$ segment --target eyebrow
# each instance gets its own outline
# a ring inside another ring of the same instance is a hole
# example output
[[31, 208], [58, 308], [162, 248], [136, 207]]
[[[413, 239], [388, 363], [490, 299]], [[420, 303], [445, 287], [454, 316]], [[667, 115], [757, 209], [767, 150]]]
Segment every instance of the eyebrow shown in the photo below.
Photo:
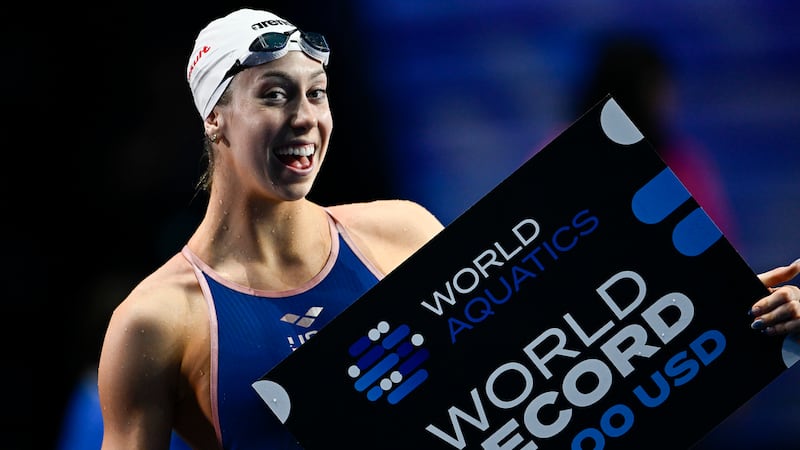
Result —
[[[285, 71], [281, 70], [273, 69], [275, 70], [267, 70], [262, 73], [258, 76], [259, 79], [263, 79], [273, 77], [281, 78], [289, 81], [295, 78]], [[324, 69], [319, 70], [311, 73], [309, 78], [316, 78], [322, 75], [325, 75], [326, 73]]]

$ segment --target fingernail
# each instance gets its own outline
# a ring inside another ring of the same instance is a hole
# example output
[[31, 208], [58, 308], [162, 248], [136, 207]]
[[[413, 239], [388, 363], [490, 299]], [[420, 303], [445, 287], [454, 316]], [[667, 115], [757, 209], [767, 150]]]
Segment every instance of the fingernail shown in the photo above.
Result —
[[748, 312], [748, 315], [751, 317], [757, 317], [760, 312], [761, 308], [757, 306], [753, 306]]
[[763, 330], [765, 327], [765, 325], [763, 321], [759, 319], [757, 320], [756, 320], [751, 324], [751, 328], [755, 330]]

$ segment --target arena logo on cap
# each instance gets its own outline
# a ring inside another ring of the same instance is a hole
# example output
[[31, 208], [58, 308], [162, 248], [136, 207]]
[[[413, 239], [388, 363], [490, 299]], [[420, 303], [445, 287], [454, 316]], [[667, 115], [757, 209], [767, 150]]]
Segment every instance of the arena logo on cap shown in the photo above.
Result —
[[393, 330], [388, 322], [382, 321], [357, 340], [349, 348], [350, 356], [358, 359], [348, 369], [348, 374], [354, 381], [354, 388], [359, 392], [365, 392], [368, 399], [373, 402], [378, 400], [387, 392], [386, 398], [389, 404], [395, 405], [418, 387], [428, 378], [428, 372], [418, 367], [429, 358], [429, 351], [422, 346], [424, 338], [420, 333], [413, 334], [407, 325], [402, 324]]
[[279, 26], [284, 25], [293, 27], [294, 25], [287, 20], [279, 19], [271, 19], [269, 20], [261, 21], [251, 25], [251, 29], [255, 30], [267, 28], [270, 26]]

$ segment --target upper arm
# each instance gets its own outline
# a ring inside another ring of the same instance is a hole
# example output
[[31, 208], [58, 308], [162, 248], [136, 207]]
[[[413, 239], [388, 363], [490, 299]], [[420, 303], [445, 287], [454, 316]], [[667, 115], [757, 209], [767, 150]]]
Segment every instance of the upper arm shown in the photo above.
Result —
[[104, 425], [103, 449], [168, 449], [172, 427], [180, 359], [180, 326], [171, 310], [162, 306], [159, 296], [164, 296], [163, 292], [145, 289], [136, 291], [116, 308], [109, 322], [102, 348], [98, 370], [98, 385]]

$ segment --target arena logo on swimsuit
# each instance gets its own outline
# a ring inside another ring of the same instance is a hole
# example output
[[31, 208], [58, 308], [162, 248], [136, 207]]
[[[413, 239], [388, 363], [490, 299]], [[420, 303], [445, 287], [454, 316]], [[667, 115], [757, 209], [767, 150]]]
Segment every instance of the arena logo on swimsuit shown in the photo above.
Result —
[[382, 321], [350, 345], [349, 350], [350, 356], [357, 359], [348, 369], [348, 374], [354, 381], [354, 388], [359, 392], [364, 392], [369, 400], [375, 402], [385, 395], [388, 403], [395, 405], [418, 387], [428, 378], [428, 371], [419, 366], [429, 358], [429, 351], [423, 347], [424, 338], [421, 334], [412, 332], [408, 325], [402, 324], [393, 329], [387, 321]]
[[[317, 306], [310, 308], [302, 315], [288, 313], [281, 317], [280, 321], [292, 324], [299, 327], [308, 328], [315, 322], [317, 318], [323, 311], [323, 307]], [[318, 329], [312, 329], [301, 334], [297, 334], [296, 336], [288, 336], [287, 339], [292, 352], [318, 332]]]

